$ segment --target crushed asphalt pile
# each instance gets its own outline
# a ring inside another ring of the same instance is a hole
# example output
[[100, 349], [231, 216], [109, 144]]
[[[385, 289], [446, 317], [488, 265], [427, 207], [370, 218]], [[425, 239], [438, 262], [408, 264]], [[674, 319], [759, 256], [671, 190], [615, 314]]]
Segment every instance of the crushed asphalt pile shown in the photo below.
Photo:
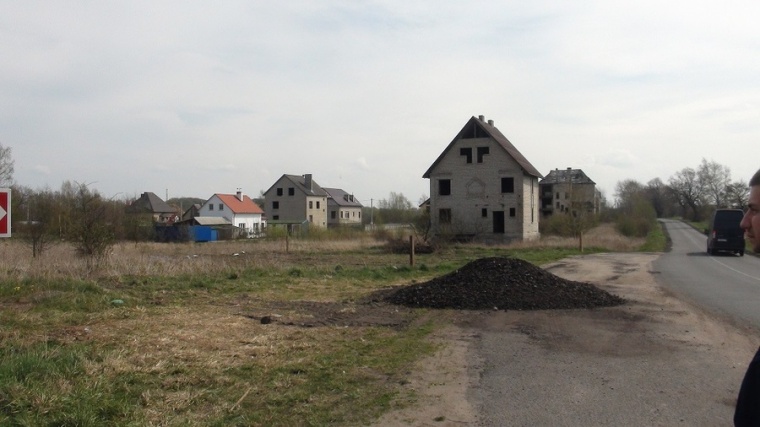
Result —
[[528, 310], [594, 308], [621, 305], [625, 300], [609, 293], [591, 284], [563, 279], [525, 261], [512, 258], [492, 257], [475, 260], [455, 271], [423, 283], [397, 288], [386, 294], [383, 299], [392, 304], [415, 307], [484, 310]]

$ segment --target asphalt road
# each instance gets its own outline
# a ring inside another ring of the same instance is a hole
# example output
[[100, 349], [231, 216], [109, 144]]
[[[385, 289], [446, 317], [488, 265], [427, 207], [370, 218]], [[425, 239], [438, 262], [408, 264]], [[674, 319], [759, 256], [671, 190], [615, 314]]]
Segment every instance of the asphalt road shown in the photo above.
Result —
[[752, 327], [760, 329], [760, 258], [750, 255], [740, 256], [729, 254], [722, 254], [713, 256], [706, 254], [706, 236], [683, 222], [671, 220], [662, 220], [672, 240], [672, 250], [659, 257], [653, 264], [658, 283], [681, 297], [707, 309]]

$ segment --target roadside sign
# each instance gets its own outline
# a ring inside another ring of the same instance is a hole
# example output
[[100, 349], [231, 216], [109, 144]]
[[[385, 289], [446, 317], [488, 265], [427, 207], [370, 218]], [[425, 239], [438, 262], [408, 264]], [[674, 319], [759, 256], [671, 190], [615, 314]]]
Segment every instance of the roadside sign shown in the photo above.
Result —
[[0, 188], [0, 237], [11, 237], [11, 190], [8, 188]]

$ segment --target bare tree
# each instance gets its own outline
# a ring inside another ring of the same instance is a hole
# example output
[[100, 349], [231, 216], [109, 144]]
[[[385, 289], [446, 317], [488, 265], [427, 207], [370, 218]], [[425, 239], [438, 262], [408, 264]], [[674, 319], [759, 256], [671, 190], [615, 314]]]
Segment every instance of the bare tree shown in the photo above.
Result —
[[727, 185], [725, 197], [725, 206], [733, 208], [743, 208], [747, 205], [749, 198], [749, 189], [744, 180], [740, 180]]
[[12, 158], [12, 151], [10, 147], [5, 147], [0, 143], [0, 187], [7, 187], [13, 184], [14, 162]]
[[[74, 244], [76, 251], [81, 255], [87, 257], [92, 267], [105, 258], [114, 242], [117, 223], [114, 219], [114, 210], [111, 202], [102, 198], [96, 190], [90, 190], [87, 185], [77, 183], [72, 196], [70, 237]], [[73, 189], [65, 184], [61, 192], [68, 192]]]
[[697, 170], [697, 175], [705, 197], [707, 199], [707, 203], [711, 204], [716, 208], [720, 208], [725, 207], [725, 195], [727, 186], [730, 184], [730, 170], [728, 166], [721, 165], [714, 161], [708, 161], [703, 158], [701, 163]]
[[669, 185], [675, 199], [682, 209], [683, 216], [687, 217], [687, 209], [691, 209], [691, 219], [697, 221], [701, 219], [701, 209], [704, 204], [704, 192], [697, 172], [693, 169], [687, 167], [678, 172], [669, 179]]
[[43, 254], [50, 246], [56, 242], [54, 224], [53, 220], [55, 216], [57, 203], [55, 199], [55, 195], [49, 190], [34, 191], [28, 188], [17, 187], [13, 190], [19, 200], [17, 205], [20, 219], [16, 221], [16, 226], [22, 239], [31, 247], [32, 253], [32, 257], [35, 258]]

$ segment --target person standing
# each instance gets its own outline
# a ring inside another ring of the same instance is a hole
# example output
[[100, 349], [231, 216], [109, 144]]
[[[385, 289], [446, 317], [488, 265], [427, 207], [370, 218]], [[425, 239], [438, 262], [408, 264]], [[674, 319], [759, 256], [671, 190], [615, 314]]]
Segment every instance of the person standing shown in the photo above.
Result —
[[[760, 348], [758, 350], [748, 367], [740, 387], [734, 417], [734, 425], [738, 427], [753, 426], [760, 426]], [[760, 253], [760, 170], [758, 170], [749, 181], [750, 190], [747, 208], [740, 224], [752, 249], [756, 253]]]

